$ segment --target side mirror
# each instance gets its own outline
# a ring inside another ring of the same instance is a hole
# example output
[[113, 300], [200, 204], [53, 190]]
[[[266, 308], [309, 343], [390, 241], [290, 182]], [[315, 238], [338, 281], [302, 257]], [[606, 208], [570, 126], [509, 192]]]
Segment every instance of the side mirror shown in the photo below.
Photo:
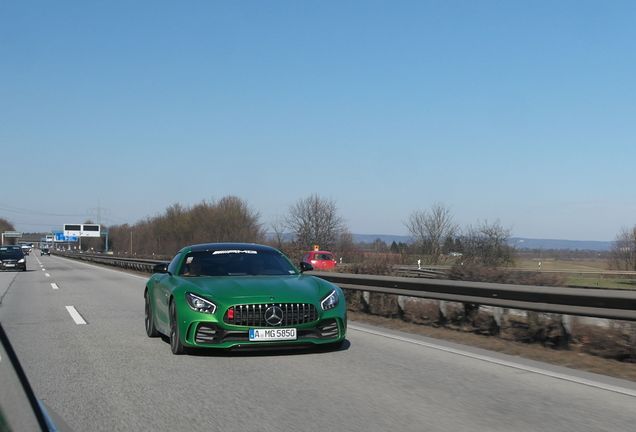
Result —
[[300, 262], [299, 265], [301, 273], [314, 270], [313, 266], [311, 264], [304, 262]]
[[153, 266], [153, 273], [168, 273], [168, 265], [164, 263], [160, 263]]

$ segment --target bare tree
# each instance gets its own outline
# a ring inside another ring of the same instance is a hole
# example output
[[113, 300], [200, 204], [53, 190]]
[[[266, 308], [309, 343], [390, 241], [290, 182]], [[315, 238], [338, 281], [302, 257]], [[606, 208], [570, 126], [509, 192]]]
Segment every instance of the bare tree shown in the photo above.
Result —
[[14, 231], [15, 229], [13, 225], [7, 220], [3, 218], [0, 218], [0, 232], [9, 231]]
[[346, 262], [352, 262], [355, 256], [359, 253], [357, 248], [353, 240], [353, 235], [347, 230], [349, 229], [344, 229], [339, 235], [336, 247], [336, 251], [339, 258]]
[[[11, 223], [7, 220], [3, 218], [0, 218], [0, 234], [1, 232], [10, 231], [15, 231], [15, 229], [12, 223]], [[5, 239], [5, 243], [8, 244], [15, 244], [16, 239]]]
[[313, 194], [308, 197], [300, 200], [290, 207], [289, 212], [285, 219], [287, 228], [294, 234], [296, 243], [300, 247], [309, 247], [313, 244], [317, 244], [326, 249], [331, 249], [335, 246], [339, 236], [345, 228], [344, 221], [338, 214], [335, 201], [323, 198], [316, 194]]
[[469, 226], [462, 238], [463, 254], [465, 260], [489, 266], [497, 266], [512, 263], [514, 259], [513, 254], [514, 249], [507, 243], [510, 236], [510, 230], [502, 226], [499, 220], [492, 223], [488, 223], [488, 221], [478, 222], [477, 226]]
[[632, 229], [623, 227], [617, 235], [610, 253], [610, 267], [619, 270], [636, 270], [636, 225]]
[[274, 238], [273, 238], [276, 248], [282, 249], [284, 245], [285, 235], [286, 222], [282, 217], [278, 216], [269, 224], [273, 232]]
[[444, 243], [448, 237], [454, 237], [458, 230], [457, 225], [453, 222], [453, 218], [448, 207], [440, 203], [435, 203], [429, 211], [425, 210], [417, 210], [413, 212], [405, 224], [410, 233], [422, 251], [430, 255], [432, 264], [438, 263]]

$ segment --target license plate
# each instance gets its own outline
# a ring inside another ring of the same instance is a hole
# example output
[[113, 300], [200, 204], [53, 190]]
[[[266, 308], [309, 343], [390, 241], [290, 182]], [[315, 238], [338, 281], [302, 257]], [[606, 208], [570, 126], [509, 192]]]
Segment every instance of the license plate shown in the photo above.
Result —
[[15, 264], [4, 264], [5, 267], [15, 267]]
[[272, 341], [293, 340], [297, 340], [297, 335], [296, 328], [268, 328], [264, 329], [249, 329], [249, 341]]

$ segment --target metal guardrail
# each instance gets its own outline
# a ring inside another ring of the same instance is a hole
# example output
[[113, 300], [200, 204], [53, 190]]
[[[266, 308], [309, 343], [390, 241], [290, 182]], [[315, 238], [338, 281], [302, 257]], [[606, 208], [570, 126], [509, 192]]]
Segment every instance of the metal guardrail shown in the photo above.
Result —
[[570, 288], [476, 282], [400, 277], [318, 272], [309, 272], [343, 288], [398, 295], [484, 305], [505, 308], [613, 319], [636, 321], [636, 291], [604, 289]]
[[153, 267], [157, 264], [168, 262], [163, 260], [141, 259], [120, 257], [116, 257], [111, 255], [91, 254], [85, 254], [62, 252], [52, 252], [55, 255], [80, 260], [124, 268], [141, 272], [152, 273]]
[[[505, 308], [613, 319], [636, 321], [636, 291], [605, 289], [587, 289], [503, 284], [403, 277], [367, 275], [313, 271], [308, 273], [337, 284], [341, 288], [396, 295], [484, 305]], [[57, 255], [150, 273], [154, 265], [168, 262], [160, 260], [122, 258], [104, 255], [57, 253]]]

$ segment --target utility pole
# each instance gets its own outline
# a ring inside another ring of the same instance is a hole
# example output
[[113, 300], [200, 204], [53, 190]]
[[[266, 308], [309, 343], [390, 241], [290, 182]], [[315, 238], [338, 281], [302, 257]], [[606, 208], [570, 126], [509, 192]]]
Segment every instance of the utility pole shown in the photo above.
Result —
[[131, 229], [130, 234], [130, 254], [132, 257], [133, 251], [133, 232]]
[[95, 223], [100, 224], [101, 226], [102, 221], [101, 219], [103, 214], [106, 215], [109, 213], [108, 209], [106, 208], [101, 207], [100, 201], [98, 199], [98, 206], [93, 208], [88, 209], [88, 213], [96, 218]]

